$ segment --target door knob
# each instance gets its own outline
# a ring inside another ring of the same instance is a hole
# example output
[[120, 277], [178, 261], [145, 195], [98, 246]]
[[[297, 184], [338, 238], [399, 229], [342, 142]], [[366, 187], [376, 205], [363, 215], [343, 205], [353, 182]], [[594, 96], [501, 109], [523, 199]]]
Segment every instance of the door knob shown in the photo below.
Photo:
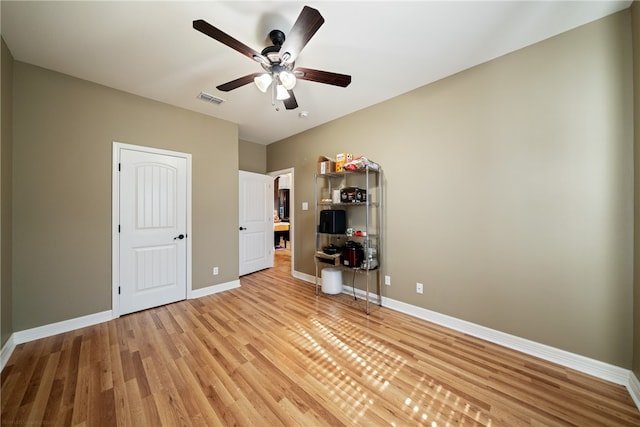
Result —
[[240, 226], [239, 229], [240, 231], [244, 230], [248, 229], [247, 228]]
[[176, 237], [174, 237], [174, 240], [179, 240], [177, 239], [181, 240], [185, 238], [185, 235], [183, 234], [181, 234]]

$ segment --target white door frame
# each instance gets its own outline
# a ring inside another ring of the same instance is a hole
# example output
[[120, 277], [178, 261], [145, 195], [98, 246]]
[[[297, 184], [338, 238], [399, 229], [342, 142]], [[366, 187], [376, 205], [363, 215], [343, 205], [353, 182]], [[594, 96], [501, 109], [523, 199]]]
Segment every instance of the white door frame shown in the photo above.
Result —
[[291, 174], [290, 186], [290, 190], [289, 194], [290, 200], [289, 216], [290, 230], [289, 234], [291, 245], [291, 275], [293, 276], [295, 271], [294, 267], [295, 263], [295, 244], [294, 240], [295, 236], [295, 206], [294, 185], [294, 168], [288, 168], [286, 169], [279, 170], [277, 171], [269, 172], [268, 175], [274, 178], [280, 175]]
[[119, 214], [120, 210], [120, 175], [119, 171], [120, 157], [120, 150], [125, 149], [155, 154], [176, 156], [185, 158], [187, 162], [187, 166], [186, 223], [187, 221], [186, 232], [187, 236], [186, 243], [186, 298], [191, 300], [192, 294], [192, 249], [191, 245], [192, 237], [192, 195], [191, 154], [142, 146], [133, 145], [114, 141], [112, 155], [112, 318], [116, 318], [120, 316], [119, 297], [119, 273], [120, 267], [119, 262], [120, 234], [118, 229], [120, 222]]

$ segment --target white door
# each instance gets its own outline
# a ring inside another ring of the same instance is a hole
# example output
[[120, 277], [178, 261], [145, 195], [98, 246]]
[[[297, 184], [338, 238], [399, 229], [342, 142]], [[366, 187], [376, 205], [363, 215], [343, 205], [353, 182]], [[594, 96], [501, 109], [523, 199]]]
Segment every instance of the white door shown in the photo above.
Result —
[[119, 258], [119, 314], [124, 314], [181, 300], [186, 298], [187, 280], [187, 227], [188, 157], [125, 149], [120, 149]]
[[273, 177], [249, 172], [239, 171], [239, 180], [239, 276], [245, 275], [260, 270], [273, 267], [274, 236], [273, 223]]

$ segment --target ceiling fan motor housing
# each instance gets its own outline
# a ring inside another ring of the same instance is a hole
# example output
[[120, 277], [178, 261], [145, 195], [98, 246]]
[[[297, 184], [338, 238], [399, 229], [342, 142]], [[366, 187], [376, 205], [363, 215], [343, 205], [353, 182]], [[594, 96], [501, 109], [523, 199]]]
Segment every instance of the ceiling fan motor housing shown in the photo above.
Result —
[[276, 30], [272, 30], [269, 34], [269, 37], [271, 40], [274, 46], [281, 47], [285, 40], [285, 34], [280, 30], [274, 29]]
[[[268, 59], [271, 64], [278, 64], [282, 62], [279, 52], [285, 40], [285, 36], [283, 32], [279, 30], [272, 30], [269, 34], [269, 36], [272, 41], [273, 45], [264, 48], [261, 52], [262, 55]], [[266, 65], [265, 69], [270, 68], [267, 64], [263, 64], [263, 68]]]

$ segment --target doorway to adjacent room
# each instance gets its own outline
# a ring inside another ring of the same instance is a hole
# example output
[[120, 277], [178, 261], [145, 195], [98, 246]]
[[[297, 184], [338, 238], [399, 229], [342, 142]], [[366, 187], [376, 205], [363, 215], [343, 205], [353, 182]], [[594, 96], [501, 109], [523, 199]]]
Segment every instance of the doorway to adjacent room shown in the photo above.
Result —
[[274, 179], [274, 268], [287, 273], [293, 274], [294, 245], [294, 213], [295, 209], [294, 198], [294, 169], [290, 168], [269, 173]]

